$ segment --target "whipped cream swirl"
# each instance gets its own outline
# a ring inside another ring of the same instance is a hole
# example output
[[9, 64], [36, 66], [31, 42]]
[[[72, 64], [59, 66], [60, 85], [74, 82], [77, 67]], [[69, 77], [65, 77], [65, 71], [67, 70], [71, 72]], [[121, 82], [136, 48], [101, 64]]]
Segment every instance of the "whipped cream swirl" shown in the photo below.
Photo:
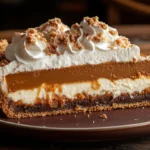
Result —
[[88, 18], [90, 17], [85, 17], [81, 23], [80, 24], [80, 30], [82, 38], [84, 38], [83, 43], [84, 46], [89, 50], [99, 49], [100, 50], [111, 50], [113, 45], [115, 50], [116, 47], [115, 40], [119, 37], [118, 34], [117, 30], [109, 26], [102, 22], [98, 21], [98, 17]]
[[56, 35], [56, 36], [53, 41], [54, 46], [58, 49], [56, 50], [63, 54], [64, 52], [68, 51], [72, 53], [76, 53], [84, 51], [104, 51], [120, 49], [125, 49], [129, 48], [129, 49], [133, 46], [127, 38], [123, 37], [118, 35], [118, 33], [116, 29], [109, 26], [104, 23], [99, 21], [98, 18], [99, 17], [88, 18], [90, 17], [85, 17], [81, 23], [72, 25], [71, 30], [64, 33], [63, 33], [60, 38], [60, 35]]
[[38, 27], [37, 26], [37, 30], [43, 33], [46, 39], [50, 39], [52, 31], [53, 32], [54, 32], [58, 34], [64, 33], [66, 31], [71, 29], [67, 26], [68, 25], [63, 24], [61, 20], [58, 18], [53, 18], [55, 19], [51, 19], [47, 21], [47, 22], [43, 24]]
[[5, 53], [6, 58], [10, 61], [17, 60], [22, 63], [26, 64], [31, 63], [37, 60], [45, 58], [47, 56], [47, 52], [46, 51], [48, 47], [48, 45], [45, 39], [46, 38], [43, 38], [42, 34], [38, 33], [37, 30], [33, 29], [29, 29], [24, 33], [17, 33], [13, 36], [12, 41], [12, 43], [7, 46]]

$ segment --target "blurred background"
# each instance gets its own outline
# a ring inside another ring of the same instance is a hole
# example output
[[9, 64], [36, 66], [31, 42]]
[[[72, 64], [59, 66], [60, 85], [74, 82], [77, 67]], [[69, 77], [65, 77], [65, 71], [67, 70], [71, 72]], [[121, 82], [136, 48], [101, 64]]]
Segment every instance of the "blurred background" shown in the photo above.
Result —
[[[70, 25], [76, 22], [80, 22], [84, 16], [99, 16], [100, 20], [118, 29], [120, 34], [127, 36], [136, 43], [147, 42], [149, 43], [150, 35], [150, 0], [35, 0], [0, 0], [0, 29], [1, 31], [0, 38], [9, 38], [7, 32], [2, 32], [8, 30], [25, 29], [29, 27], [36, 27], [50, 19], [55, 17], [59, 17], [65, 24]], [[11, 33], [9, 30], [9, 36]]]
[[150, 0], [35, 0], [0, 0], [0, 12], [1, 10], [0, 17], [0, 30], [9, 29], [22, 29], [30, 27], [34, 27], [39, 25], [44, 22], [45, 22], [49, 19], [56, 17], [60, 17], [65, 24], [71, 25], [71, 24], [76, 22], [80, 22], [84, 16], [99, 16], [100, 20], [108, 23], [113, 25], [120, 24], [149, 24], [150, 22]]

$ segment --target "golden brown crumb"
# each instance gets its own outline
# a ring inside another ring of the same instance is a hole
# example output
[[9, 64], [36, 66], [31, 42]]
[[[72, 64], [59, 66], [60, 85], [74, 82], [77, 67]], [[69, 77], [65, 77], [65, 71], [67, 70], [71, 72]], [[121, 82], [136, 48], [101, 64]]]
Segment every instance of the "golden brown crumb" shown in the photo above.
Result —
[[50, 44], [56, 43], [55, 44], [54, 46], [57, 47], [60, 45], [63, 45], [67, 47], [69, 44], [70, 43], [72, 43], [73, 49], [78, 50], [79, 50], [83, 49], [83, 45], [77, 41], [77, 40], [79, 36], [77, 34], [73, 33], [72, 33], [68, 31], [68, 32], [63, 33], [59, 34], [58, 34], [55, 32], [53, 32], [51, 37], [50, 38]]
[[131, 47], [132, 45], [130, 42], [128, 38], [121, 36], [120, 37], [116, 39], [116, 41], [117, 45], [123, 48], [125, 48], [129, 46]]
[[0, 60], [4, 55], [5, 50], [8, 45], [8, 43], [6, 39], [0, 39]]
[[9, 62], [6, 58], [2, 58], [0, 61], [0, 66], [4, 66], [8, 64]]
[[95, 22], [97, 22], [99, 18], [96, 16], [91, 18], [89, 17], [84, 17], [84, 21], [85, 19], [89, 25], [93, 26]]
[[79, 27], [81, 26], [77, 23], [76, 23], [72, 25], [72, 28], [77, 29], [81, 28]]
[[4, 66], [8, 64], [9, 62], [5, 57], [5, 50], [8, 45], [8, 44], [7, 40], [3, 39], [0, 39], [0, 66]]
[[117, 31], [113, 30], [109, 30], [109, 33], [112, 35], [116, 35], [117, 33]]
[[30, 36], [26, 38], [26, 43], [31, 44], [35, 44], [36, 41], [33, 39], [35, 38], [33, 38]]
[[107, 115], [106, 114], [102, 114], [101, 116], [100, 114], [100, 118], [105, 119], [107, 119]]
[[59, 28], [60, 32], [64, 32], [64, 29], [67, 28], [69, 29], [70, 28], [66, 25], [62, 23], [61, 19], [57, 18], [53, 18], [55, 19], [51, 19], [47, 21], [47, 22], [43, 24], [39, 27], [37, 29], [41, 31], [46, 30], [48, 30], [45, 28], [50, 27], [51, 27], [51, 31], [52, 29], [56, 31], [57, 30], [58, 30]]
[[89, 25], [94, 26], [94, 25], [101, 28], [105, 30], [107, 29], [108, 25], [102, 22], [100, 22], [98, 17], [96, 16], [91, 18], [89, 17], [84, 17], [84, 21], [85, 19]]
[[[28, 44], [34, 44], [36, 42], [34, 38], [35, 37], [39, 40], [40, 40], [44, 41], [47, 45], [47, 48], [43, 51], [45, 51], [47, 55], [51, 55], [54, 54], [61, 55], [56, 51], [56, 47], [50, 44], [46, 39], [43, 34], [43, 33], [40, 32], [34, 28], [30, 28], [26, 30], [27, 35], [26, 42]], [[51, 38], [52, 40], [55, 35], [55, 32], [51, 32]], [[20, 32], [19, 34], [21, 34]]]
[[38, 40], [42, 40], [46, 42], [48, 41], [44, 38], [44, 37], [43, 33], [40, 32], [34, 28], [30, 28], [26, 30], [26, 32], [28, 35], [27, 40], [26, 38], [27, 42], [26, 40], [27, 43], [27, 44], [31, 44], [29, 43], [34, 44], [35, 42], [35, 41], [33, 37], [33, 36], [37, 38]]
[[96, 42], [100, 42], [105, 40], [105, 37], [101, 34], [103, 33], [100, 33], [95, 36], [92, 36], [90, 39]]
[[133, 62], [136, 63], [136, 58], [133, 58]]

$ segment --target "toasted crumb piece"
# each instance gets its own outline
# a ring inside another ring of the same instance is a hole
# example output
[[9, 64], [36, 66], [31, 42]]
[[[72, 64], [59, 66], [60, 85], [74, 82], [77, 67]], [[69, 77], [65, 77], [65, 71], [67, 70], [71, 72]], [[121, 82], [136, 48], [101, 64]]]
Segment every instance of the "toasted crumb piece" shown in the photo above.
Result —
[[5, 50], [8, 45], [8, 44], [7, 40], [3, 39], [0, 39], [0, 60], [4, 55]]
[[5, 51], [5, 50], [8, 45], [8, 43], [6, 39], [0, 39], [0, 51]]
[[107, 115], [106, 114], [102, 114], [101, 116], [100, 114], [100, 118], [105, 119], [107, 119]]
[[131, 47], [132, 45], [130, 42], [128, 38], [121, 36], [120, 37], [116, 39], [116, 41], [117, 45], [123, 48]]
[[6, 65], [10, 62], [5, 58], [0, 58], [0, 65], [1, 67]]
[[93, 125], [95, 123], [94, 119], [93, 121]]
[[109, 33], [114, 36], [115, 35], [117, 34], [117, 30], [109, 30]]

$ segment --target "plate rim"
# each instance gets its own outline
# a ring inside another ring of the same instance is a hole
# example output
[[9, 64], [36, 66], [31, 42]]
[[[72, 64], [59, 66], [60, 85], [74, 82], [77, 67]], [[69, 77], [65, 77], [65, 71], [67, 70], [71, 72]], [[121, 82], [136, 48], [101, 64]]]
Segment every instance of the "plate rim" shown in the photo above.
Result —
[[15, 127], [24, 128], [38, 130], [54, 131], [111, 131], [109, 130], [113, 131], [115, 130], [130, 129], [135, 128], [142, 127], [150, 125], [150, 121], [143, 122], [130, 124], [123, 125], [119, 125], [107, 127], [92, 127], [88, 128], [88, 127], [83, 128], [85, 127], [78, 128], [80, 127], [74, 128], [67, 128], [55, 127], [39, 126], [32, 125], [28, 125], [21, 123], [16, 123], [8, 121], [7, 121], [0, 119], [0, 123], [3, 124]]

